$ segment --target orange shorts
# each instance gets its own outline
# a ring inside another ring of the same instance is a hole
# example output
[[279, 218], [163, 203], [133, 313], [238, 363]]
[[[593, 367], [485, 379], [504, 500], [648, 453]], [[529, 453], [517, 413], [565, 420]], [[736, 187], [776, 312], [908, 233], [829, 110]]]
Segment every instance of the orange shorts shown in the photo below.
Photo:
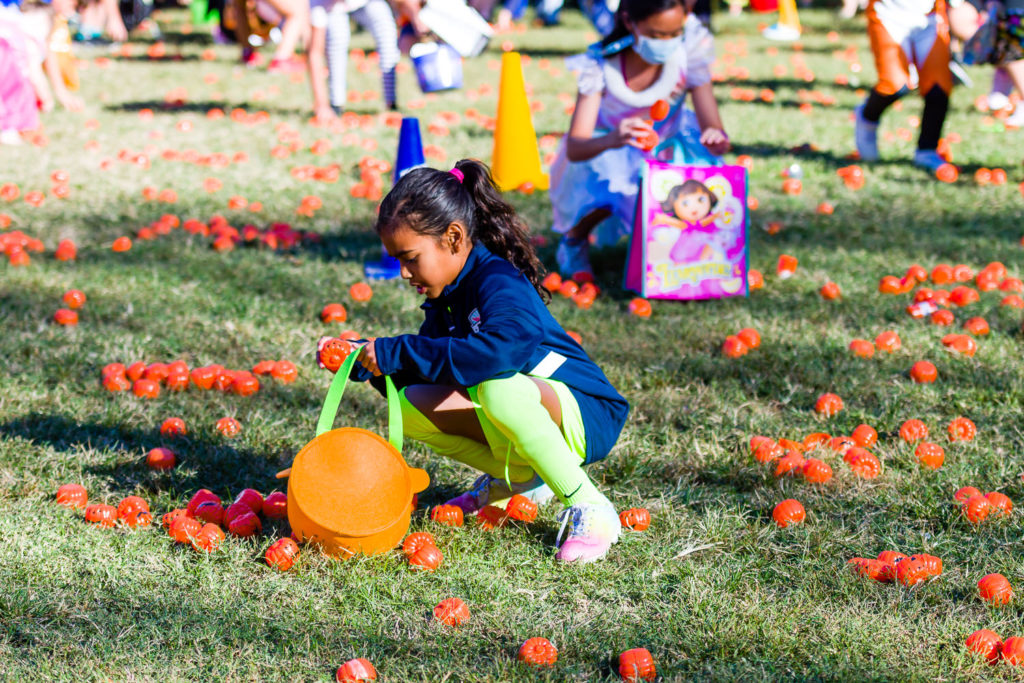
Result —
[[879, 17], [873, 0], [866, 11], [868, 22], [868, 33], [878, 75], [877, 91], [883, 95], [893, 95], [905, 87], [911, 87], [909, 65], [913, 63], [918, 73], [918, 86], [921, 93], [926, 95], [936, 84], [948, 95], [952, 90], [952, 75], [949, 68], [950, 54], [950, 36], [943, 3], [937, 2], [935, 11], [929, 15], [926, 26], [906, 29], [900, 41], [896, 40]]

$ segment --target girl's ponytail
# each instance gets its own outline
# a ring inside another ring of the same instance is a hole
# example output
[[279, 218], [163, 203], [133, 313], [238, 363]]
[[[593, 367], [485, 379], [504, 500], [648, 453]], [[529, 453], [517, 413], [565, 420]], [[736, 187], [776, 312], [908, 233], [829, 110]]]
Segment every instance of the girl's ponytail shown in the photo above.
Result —
[[484, 244], [491, 252], [508, 260], [530, 281], [545, 300], [551, 295], [541, 284], [543, 270], [530, 239], [528, 228], [511, 205], [504, 201], [486, 165], [477, 160], [463, 159], [456, 163], [455, 168], [464, 175], [463, 186], [473, 200], [476, 208], [474, 214], [474, 237]]
[[548, 301], [551, 295], [541, 284], [543, 269], [530, 240], [527, 227], [511, 205], [504, 201], [486, 165], [476, 160], [464, 159], [457, 162], [452, 172], [422, 167], [414, 169], [405, 174], [381, 203], [375, 228], [378, 234], [403, 226], [420, 233], [440, 238], [452, 222], [459, 222], [465, 227], [471, 242], [480, 242], [493, 253], [507, 260], [529, 280], [543, 300]]

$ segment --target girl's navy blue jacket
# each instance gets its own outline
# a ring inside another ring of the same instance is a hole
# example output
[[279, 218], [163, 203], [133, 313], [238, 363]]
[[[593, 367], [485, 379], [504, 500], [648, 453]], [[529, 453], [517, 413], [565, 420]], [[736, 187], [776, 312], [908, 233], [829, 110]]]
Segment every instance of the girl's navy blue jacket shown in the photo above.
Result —
[[[616, 391], [601, 370], [555, 320], [532, 285], [509, 261], [490, 252], [483, 244], [475, 244], [458, 278], [435, 299], [429, 299], [421, 306], [426, 315], [418, 334], [376, 339], [375, 346], [378, 368], [399, 386], [424, 383], [470, 387], [489, 379], [509, 377], [516, 373], [561, 381], [571, 390], [579, 405], [586, 433], [587, 463], [605, 458], [617, 440], [629, 411], [629, 403]], [[370, 373], [356, 364], [351, 378], [362, 381], [370, 379]]]

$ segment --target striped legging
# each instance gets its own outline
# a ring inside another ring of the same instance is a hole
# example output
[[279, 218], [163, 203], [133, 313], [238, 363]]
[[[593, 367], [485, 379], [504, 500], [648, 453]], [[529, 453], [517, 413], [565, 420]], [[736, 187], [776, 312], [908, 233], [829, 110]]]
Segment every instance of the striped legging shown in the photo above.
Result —
[[[377, 47], [385, 104], [390, 108], [396, 104], [396, 67], [400, 57], [396, 22], [390, 6], [386, 0], [370, 0], [365, 6], [351, 13], [351, 17], [372, 35]], [[329, 12], [326, 34], [326, 57], [329, 74], [328, 83], [330, 103], [333, 107], [344, 108], [346, 103], [347, 85], [347, 60], [351, 34], [349, 15], [341, 2], [336, 2]]]

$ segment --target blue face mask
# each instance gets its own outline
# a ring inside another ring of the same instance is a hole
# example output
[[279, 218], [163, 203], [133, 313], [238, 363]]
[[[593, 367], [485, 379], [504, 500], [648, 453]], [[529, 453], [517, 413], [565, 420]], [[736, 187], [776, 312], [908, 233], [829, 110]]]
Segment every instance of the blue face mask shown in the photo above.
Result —
[[633, 46], [637, 54], [645, 61], [652, 64], [665, 64], [668, 60], [682, 44], [682, 36], [666, 39], [655, 39], [640, 35], [635, 38]]

